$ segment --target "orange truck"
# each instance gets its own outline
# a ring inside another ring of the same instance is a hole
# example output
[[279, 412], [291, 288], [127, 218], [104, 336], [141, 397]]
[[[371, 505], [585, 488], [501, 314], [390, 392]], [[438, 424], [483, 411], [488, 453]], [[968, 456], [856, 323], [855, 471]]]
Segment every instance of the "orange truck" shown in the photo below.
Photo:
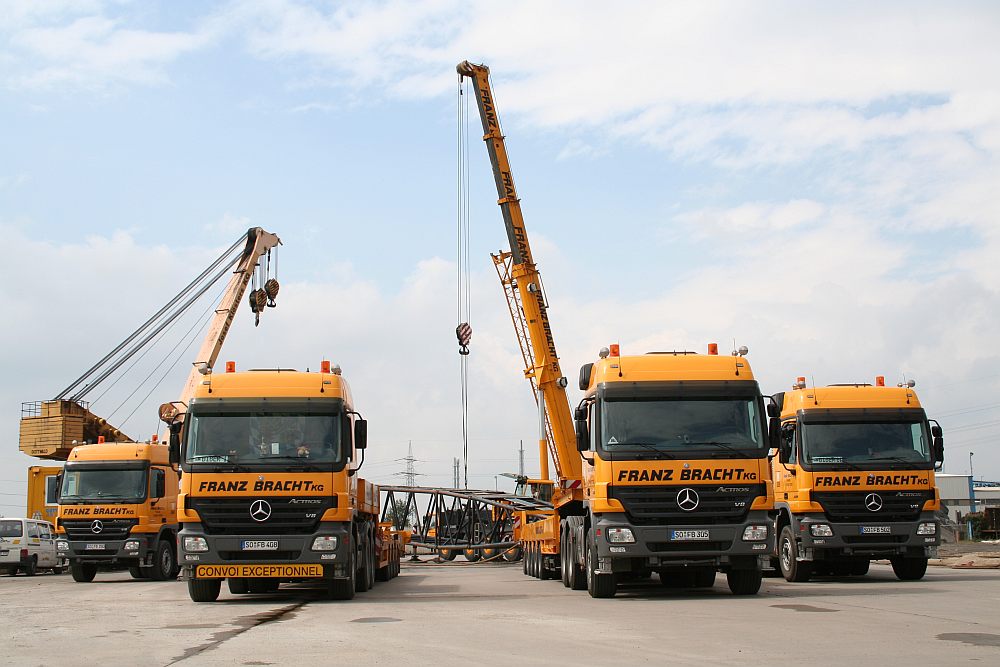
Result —
[[58, 492], [59, 476], [63, 469], [62, 466], [29, 466], [28, 471], [27, 518], [43, 520], [54, 523], [58, 506]]
[[128, 568], [133, 578], [174, 579], [178, 572], [176, 555], [178, 474], [169, 461], [168, 446], [157, 443], [100, 443], [74, 446], [60, 476], [59, 503], [56, 524], [58, 555], [69, 560], [72, 576], [76, 582], [92, 582], [99, 570]]
[[941, 507], [934, 472], [945, 459], [941, 426], [928, 418], [910, 382], [886, 388], [883, 376], [878, 376], [874, 385], [865, 383], [807, 387], [804, 377], [799, 377], [790, 391], [775, 394], [770, 406], [772, 443], [779, 453], [772, 461], [775, 498], [774, 529], [778, 537], [773, 563], [788, 581], [802, 582], [815, 575], [865, 575], [872, 559], [889, 559], [899, 580], [920, 580], [940, 542], [940, 530], [935, 514]]
[[193, 602], [215, 602], [225, 579], [232, 594], [276, 591], [282, 582], [307, 581], [322, 583], [331, 599], [347, 599], [397, 575], [406, 535], [379, 521], [380, 488], [358, 476], [367, 446], [367, 423], [355, 409], [351, 391], [339, 368], [324, 360], [318, 373], [282, 369], [236, 372], [234, 362], [226, 362], [226, 373], [206, 373], [182, 415], [172, 414], [167, 405], [160, 413], [170, 422], [172, 459], [184, 470], [178, 507], [180, 564]]

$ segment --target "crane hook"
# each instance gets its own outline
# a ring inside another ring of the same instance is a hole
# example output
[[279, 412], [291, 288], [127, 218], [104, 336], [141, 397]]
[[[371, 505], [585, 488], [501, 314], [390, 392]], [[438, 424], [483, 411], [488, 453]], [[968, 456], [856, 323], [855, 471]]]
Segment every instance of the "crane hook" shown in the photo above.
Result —
[[463, 322], [456, 327], [456, 334], [460, 348], [459, 353], [462, 355], [468, 355], [469, 351], [468, 347], [471, 341], [472, 333], [471, 325]]

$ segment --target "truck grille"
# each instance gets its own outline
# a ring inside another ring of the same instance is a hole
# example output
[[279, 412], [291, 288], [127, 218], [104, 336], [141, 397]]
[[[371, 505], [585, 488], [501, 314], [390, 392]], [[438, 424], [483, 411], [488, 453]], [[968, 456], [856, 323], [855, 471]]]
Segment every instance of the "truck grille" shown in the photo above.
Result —
[[732, 545], [732, 541], [678, 541], [674, 542], [647, 542], [646, 544], [648, 551], [661, 553], [670, 552], [721, 552], [728, 551]]
[[[630, 522], [634, 525], [686, 525], [739, 523], [744, 520], [755, 498], [766, 494], [764, 485], [749, 485], [728, 484], [707, 486], [609, 486], [609, 498], [614, 498], [623, 504]], [[694, 491], [698, 497], [698, 504], [693, 510], [685, 511], [678, 503], [678, 495], [685, 489]]]
[[[83, 519], [79, 520], [63, 520], [59, 523], [65, 530], [69, 540], [74, 541], [85, 540], [89, 542], [97, 542], [123, 540], [129, 535], [131, 528], [139, 523], [137, 519]], [[95, 520], [101, 523], [101, 530], [95, 532], [94, 527]]]
[[276, 561], [293, 561], [298, 559], [301, 554], [301, 550], [286, 550], [284, 551], [219, 551], [220, 558], [225, 561], [251, 561], [255, 562]]
[[[314, 532], [325, 510], [335, 507], [335, 497], [311, 498], [277, 497], [214, 497], [210, 498], [188, 498], [188, 506], [200, 515], [205, 533], [216, 535], [262, 535], [307, 534]], [[251, 509], [257, 501], [264, 501], [271, 510], [267, 519], [257, 520], [251, 516]], [[303, 500], [321, 500], [316, 504], [301, 504]]]
[[[849, 492], [834, 492], [812, 493], [812, 499], [822, 505], [829, 520], [835, 522], [896, 522], [917, 520], [926, 501], [933, 498], [933, 491], [853, 491]], [[870, 511], [867, 505], [869, 496], [875, 493], [881, 499], [882, 507], [877, 511]]]

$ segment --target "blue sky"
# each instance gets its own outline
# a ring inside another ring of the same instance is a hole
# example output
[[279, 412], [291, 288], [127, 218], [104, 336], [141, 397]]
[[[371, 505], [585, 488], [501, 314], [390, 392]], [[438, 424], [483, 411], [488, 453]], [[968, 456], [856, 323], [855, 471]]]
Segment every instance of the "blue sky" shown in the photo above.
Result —
[[[1000, 233], [1000, 116], [998, 12], [993, 4], [794, 3], [757, 6], [726, 3], [602, 3], [356, 2], [142, 3], [93, 0], [85, 2], [10, 2], [0, 25], [0, 225], [9, 253], [1, 268], [10, 325], [2, 330], [2, 432], [7, 435], [0, 489], [17, 495], [27, 459], [14, 450], [19, 403], [53, 395], [163, 303], [249, 225], [263, 225], [286, 241], [279, 255], [281, 306], [255, 331], [243, 312], [222, 355], [246, 366], [314, 366], [325, 355], [341, 363], [373, 425], [370, 474], [390, 482], [411, 439], [427, 483], [448, 484], [460, 434], [455, 326], [456, 62], [466, 58], [489, 63], [529, 230], [550, 297], [555, 333], [568, 376], [612, 339], [633, 351], [745, 344], [766, 392], [779, 391], [800, 373], [827, 382], [913, 377], [929, 413], [943, 417], [952, 472], [966, 472], [969, 450], [976, 451], [976, 475], [999, 479], [1000, 357], [997, 352]], [[485, 153], [473, 124], [471, 152], [473, 295], [471, 483], [489, 487], [493, 474], [516, 467], [516, 442], [534, 440], [533, 409], [488, 253], [506, 244]], [[180, 385], [187, 370], [180, 363], [126, 429], [144, 437], [156, 426], [152, 409]]]

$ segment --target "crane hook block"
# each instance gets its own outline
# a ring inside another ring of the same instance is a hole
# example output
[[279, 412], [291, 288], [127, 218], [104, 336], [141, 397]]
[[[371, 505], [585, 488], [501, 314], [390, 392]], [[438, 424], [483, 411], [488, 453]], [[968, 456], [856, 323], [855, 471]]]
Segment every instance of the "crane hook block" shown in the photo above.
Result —
[[276, 278], [270, 278], [265, 283], [263, 288], [267, 298], [267, 306], [272, 308], [276, 306], [275, 301], [277, 295], [279, 291], [279, 284]]
[[459, 353], [462, 355], [468, 355], [469, 351], [468, 347], [471, 341], [472, 335], [472, 327], [467, 323], [461, 323], [456, 328], [456, 334], [460, 348]]

